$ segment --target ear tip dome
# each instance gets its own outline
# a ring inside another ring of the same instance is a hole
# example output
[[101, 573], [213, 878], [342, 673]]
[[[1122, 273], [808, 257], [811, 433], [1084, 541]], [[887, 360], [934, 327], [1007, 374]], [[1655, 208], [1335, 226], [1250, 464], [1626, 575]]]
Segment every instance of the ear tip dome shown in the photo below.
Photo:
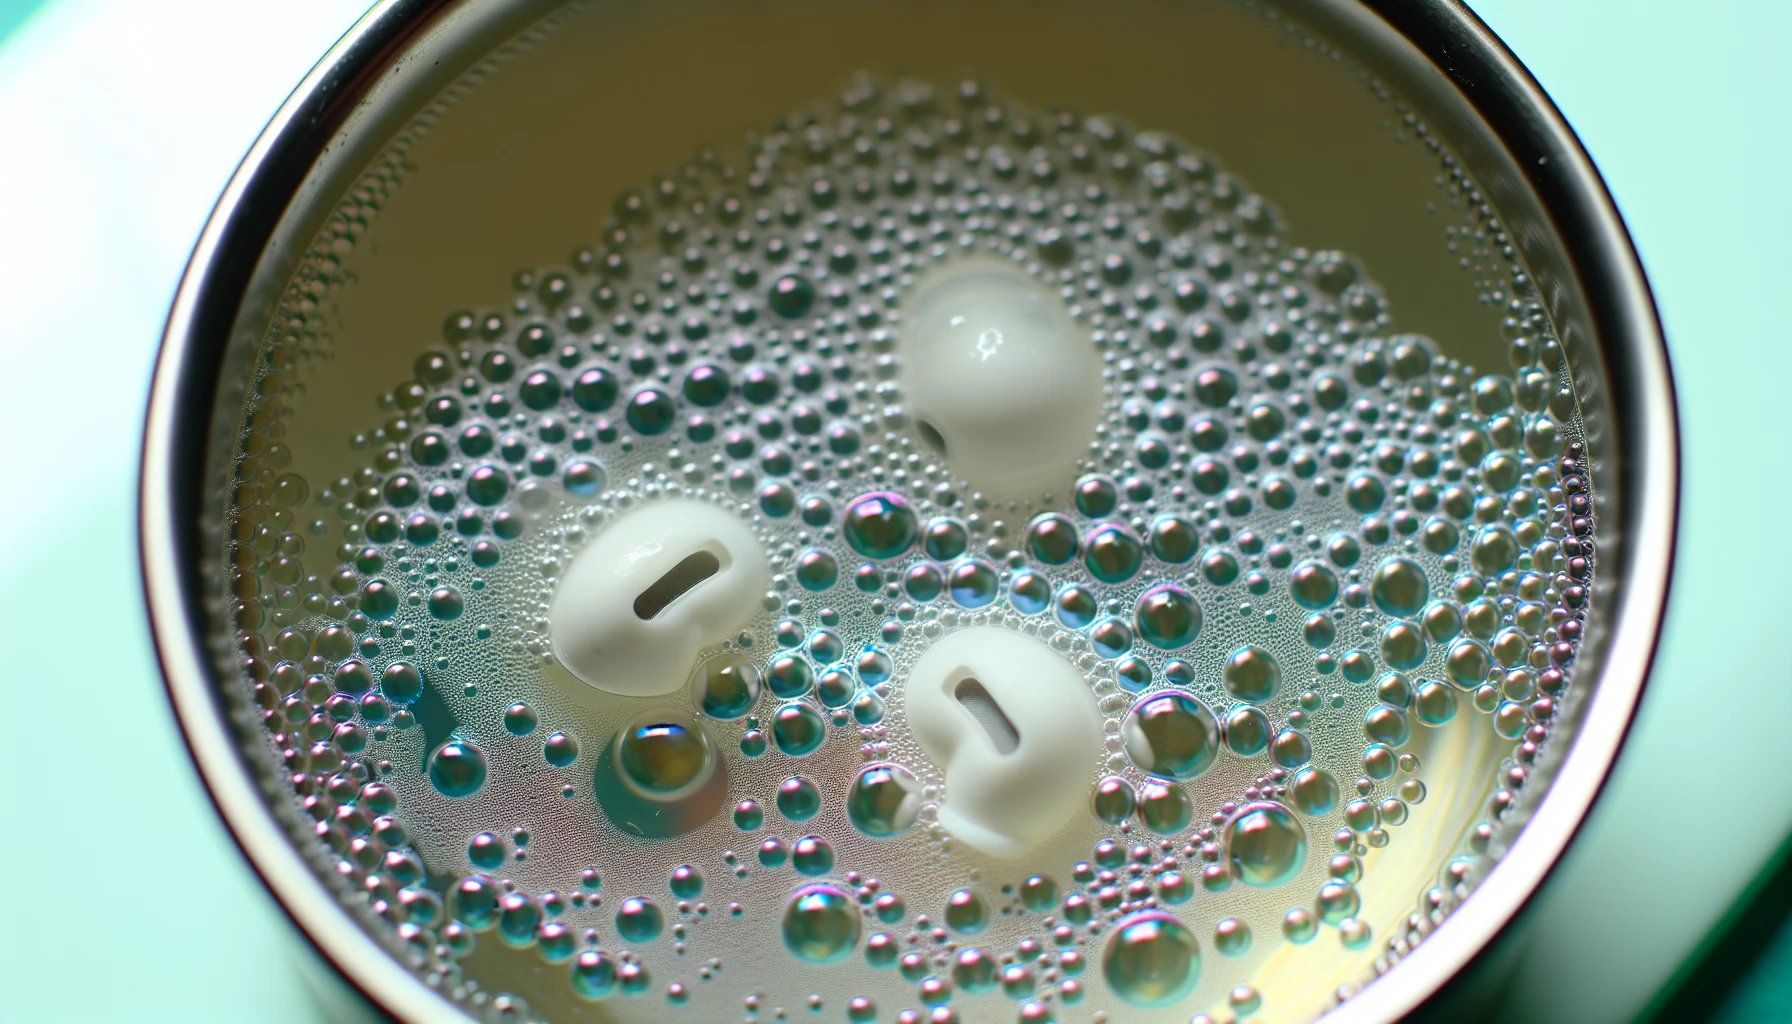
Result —
[[918, 433], [969, 485], [998, 500], [1027, 498], [1066, 488], [1093, 438], [1101, 410], [1100, 363], [1085, 329], [1073, 320], [1052, 287], [1005, 259], [977, 254], [957, 259], [926, 272], [916, 285], [903, 319], [904, 393]]
[[723, 641], [749, 619], [769, 579], [768, 562], [761, 545], [744, 522], [721, 507], [694, 500], [681, 499], [642, 506], [608, 524], [569, 563], [555, 588], [548, 616], [553, 654], [570, 673], [595, 689], [622, 696], [658, 696], [686, 685], [700, 648]]
[[1021, 855], [1062, 827], [1088, 798], [1088, 766], [1102, 750], [1101, 715], [1083, 674], [1040, 640], [1000, 626], [977, 626], [946, 635], [923, 653], [911, 670], [906, 684], [907, 715], [915, 740], [946, 776], [946, 794], [938, 820], [955, 838], [996, 857]]

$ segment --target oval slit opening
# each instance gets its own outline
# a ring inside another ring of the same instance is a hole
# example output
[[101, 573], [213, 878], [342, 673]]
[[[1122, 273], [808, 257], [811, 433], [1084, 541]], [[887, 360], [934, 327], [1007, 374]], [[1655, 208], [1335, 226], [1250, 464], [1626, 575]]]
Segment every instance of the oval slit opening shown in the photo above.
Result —
[[947, 456], [947, 445], [944, 437], [934, 425], [923, 419], [916, 419], [916, 428], [924, 443], [942, 456]]
[[640, 619], [651, 620], [677, 599], [719, 571], [721, 566], [716, 555], [708, 551], [699, 551], [683, 559], [637, 596], [632, 607]]
[[954, 698], [971, 713], [973, 717], [982, 727], [999, 753], [1005, 755], [1012, 753], [1019, 745], [1019, 733], [996, 701], [979, 680], [971, 676], [958, 681], [954, 689]]

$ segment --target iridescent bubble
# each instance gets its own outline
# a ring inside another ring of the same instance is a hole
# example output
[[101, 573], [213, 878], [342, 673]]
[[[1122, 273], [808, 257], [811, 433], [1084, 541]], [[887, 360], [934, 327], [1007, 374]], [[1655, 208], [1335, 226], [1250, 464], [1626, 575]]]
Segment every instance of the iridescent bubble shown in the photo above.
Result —
[[1200, 951], [1194, 935], [1177, 917], [1162, 911], [1148, 910], [1135, 913], [1121, 920], [1111, 932], [1104, 949], [1102, 965], [1104, 978], [1111, 990], [1126, 1002], [1143, 1007], [1165, 1007], [1179, 1002], [1192, 993], [1200, 977]]
[[1127, 780], [1117, 777], [1107, 777], [1097, 784], [1093, 800], [1093, 811], [1099, 819], [1111, 825], [1118, 825], [1131, 816], [1136, 806], [1136, 796], [1133, 788]]
[[1267, 888], [1283, 884], [1298, 874], [1305, 861], [1307, 845], [1304, 832], [1295, 816], [1287, 808], [1272, 802], [1245, 804], [1226, 826], [1225, 839], [1228, 860], [1235, 878], [1252, 887]]
[[789, 899], [783, 919], [782, 930], [785, 947], [793, 956], [810, 963], [824, 964], [837, 962], [851, 953], [857, 944], [860, 932], [860, 915], [857, 903], [849, 894], [837, 887], [825, 884], [810, 884], [798, 889]]
[[821, 803], [820, 793], [814, 784], [801, 776], [794, 776], [785, 780], [779, 787], [776, 798], [776, 804], [781, 814], [789, 821], [806, 821], [819, 811]]
[[953, 892], [948, 898], [945, 919], [949, 928], [963, 934], [974, 934], [983, 930], [988, 922], [988, 910], [981, 897], [972, 890], [961, 889]]
[[703, 878], [695, 868], [689, 865], [683, 865], [674, 869], [670, 876], [669, 887], [673, 894], [681, 899], [692, 899], [701, 894], [704, 886]]
[[660, 935], [664, 924], [663, 914], [652, 900], [642, 897], [631, 897], [624, 900], [615, 915], [615, 927], [619, 936], [631, 943], [640, 944], [652, 941]]
[[1521, 549], [1517, 538], [1512, 529], [1502, 524], [1489, 524], [1477, 531], [1470, 546], [1470, 562], [1475, 571], [1487, 575], [1498, 575], [1513, 567], [1516, 563]]
[[526, 893], [512, 892], [500, 897], [498, 935], [504, 944], [513, 948], [525, 948], [535, 942], [537, 930], [542, 921], [543, 914], [539, 903]]
[[1188, 645], [1198, 634], [1202, 625], [1202, 611], [1195, 598], [1182, 588], [1171, 584], [1161, 584], [1145, 592], [1138, 601], [1135, 610], [1135, 622], [1140, 636], [1153, 646], [1161, 649], [1172, 650]]
[[1295, 773], [1288, 786], [1288, 794], [1296, 809], [1309, 816], [1316, 817], [1328, 814], [1336, 807], [1340, 796], [1340, 790], [1334, 778], [1324, 770], [1313, 767], [1303, 767]]
[[502, 866], [508, 856], [508, 852], [500, 839], [489, 833], [481, 833], [474, 836], [469, 843], [467, 851], [469, 860], [475, 867], [486, 870], [493, 870]]
[[1220, 741], [1219, 726], [1210, 711], [1197, 698], [1185, 692], [1170, 690], [1149, 695], [1135, 704], [1122, 724], [1122, 735], [1125, 752], [1140, 769], [1151, 774], [1177, 779], [1195, 778], [1208, 769], [1217, 757]]
[[1167, 905], [1179, 905], [1188, 901], [1193, 895], [1193, 886], [1188, 876], [1178, 871], [1166, 871], [1159, 875], [1157, 882], [1157, 893], [1160, 903]]
[[849, 819], [861, 833], [876, 838], [885, 838], [901, 834], [913, 826], [918, 817], [922, 803], [920, 782], [906, 768], [891, 764], [871, 764], [860, 770], [849, 789], [846, 802]]
[[556, 732], [549, 736], [544, 743], [543, 754], [548, 764], [557, 767], [565, 767], [571, 765], [578, 756], [578, 744], [576, 739], [564, 733]]
[[1049, 911], [1056, 903], [1059, 893], [1058, 886], [1054, 880], [1046, 876], [1031, 875], [1022, 883], [1020, 890], [1020, 898], [1023, 906], [1032, 911], [1043, 913]]
[[842, 708], [853, 702], [858, 691], [857, 682], [851, 673], [841, 668], [830, 668], [822, 673], [817, 681], [816, 692], [817, 699], [826, 708], [832, 710]]
[[333, 675], [333, 684], [337, 692], [352, 695], [359, 695], [367, 692], [373, 687], [373, 671], [365, 664], [357, 660], [350, 660], [339, 665]]
[[1316, 908], [1320, 919], [1329, 924], [1337, 924], [1347, 919], [1354, 917], [1360, 908], [1360, 897], [1354, 886], [1345, 882], [1334, 880], [1322, 884], [1316, 899]]
[[776, 837], [772, 837], [765, 840], [760, 844], [757, 856], [761, 865], [767, 868], [775, 868], [780, 866], [788, 859], [788, 851], [784, 843]]
[[751, 660], [743, 655], [731, 654], [710, 659], [699, 668], [693, 681], [694, 697], [699, 708], [710, 717], [726, 721], [736, 720], [745, 716], [758, 699], [760, 688], [760, 673]]
[[1409, 737], [1409, 728], [1406, 715], [1400, 709], [1384, 705], [1369, 709], [1365, 717], [1364, 734], [1371, 741], [1385, 744], [1394, 748], [1404, 745]]
[[838, 578], [838, 564], [833, 555], [825, 550], [812, 548], [805, 551], [799, 556], [795, 574], [799, 583], [804, 589], [814, 592], [819, 592], [827, 590], [834, 586]]
[[590, 1000], [602, 1000], [615, 992], [617, 980], [616, 962], [608, 953], [594, 949], [587, 949], [579, 953], [574, 960], [571, 972], [571, 983], [574, 990], [583, 998]]
[[1138, 792], [1138, 816], [1150, 831], [1163, 835], [1175, 834], [1187, 826], [1192, 817], [1193, 807], [1191, 798], [1179, 785], [1152, 777], [1141, 785]]
[[999, 584], [999, 575], [993, 567], [981, 560], [969, 559], [955, 564], [948, 574], [947, 587], [954, 602], [964, 608], [980, 608], [992, 602], [997, 595]]
[[1222, 680], [1227, 692], [1239, 700], [1257, 704], [1263, 703], [1273, 697], [1280, 687], [1282, 676], [1280, 668], [1272, 654], [1262, 647], [1244, 646], [1233, 652], [1226, 662], [1222, 672]]
[[1233, 753], [1246, 757], [1256, 756], [1267, 749], [1272, 733], [1272, 727], [1268, 716], [1260, 709], [1250, 705], [1238, 705], [1229, 710], [1223, 722], [1223, 729], [1226, 745]]
[[1446, 642], [1456, 637], [1461, 632], [1463, 625], [1463, 617], [1460, 609], [1453, 601], [1434, 601], [1425, 608], [1421, 620], [1426, 636], [1433, 642]]
[[1380, 509], [1385, 499], [1386, 490], [1380, 479], [1372, 474], [1360, 473], [1351, 477], [1345, 484], [1344, 492], [1347, 504], [1359, 514], [1367, 515]]
[[845, 512], [842, 525], [843, 536], [854, 550], [865, 557], [875, 559], [891, 559], [899, 556], [914, 546], [918, 533], [918, 520], [905, 498], [891, 492], [871, 492], [854, 499]]
[[781, 706], [775, 714], [772, 727], [773, 739], [779, 750], [790, 756], [804, 756], [818, 749], [824, 737], [825, 723], [819, 713], [806, 704], [792, 703]]
[[1028, 549], [1037, 560], [1046, 565], [1063, 565], [1075, 558], [1079, 548], [1075, 525], [1068, 517], [1054, 513], [1046, 513], [1035, 518], [1029, 525], [1026, 538]]
[[427, 773], [433, 786], [446, 797], [463, 798], [471, 796], [481, 788], [486, 777], [486, 762], [482, 751], [469, 741], [457, 738], [445, 742], [429, 755]]
[[1427, 658], [1428, 648], [1424, 635], [1416, 626], [1404, 621], [1395, 621], [1384, 627], [1380, 639], [1379, 648], [1382, 660], [1392, 668], [1407, 670], [1418, 668]]
[[1451, 681], [1465, 689], [1471, 689], [1485, 682], [1493, 669], [1492, 657], [1486, 646], [1476, 640], [1463, 637], [1452, 642], [1446, 650], [1445, 665]]
[[1023, 614], [1032, 615], [1044, 610], [1050, 602], [1051, 595], [1050, 582], [1046, 577], [1034, 572], [1024, 571], [1015, 575], [1010, 583], [1009, 598], [1010, 603], [1015, 609]]
[[398, 589], [382, 579], [374, 579], [360, 589], [360, 612], [365, 613], [369, 619], [389, 620], [398, 610]]
[[648, 713], [620, 731], [616, 743], [616, 760], [625, 778], [644, 792], [659, 797], [672, 796], [700, 783], [711, 775], [717, 757], [706, 734], [685, 716], [669, 711]]
[[862, 726], [876, 725], [884, 718], [885, 706], [881, 697], [874, 690], [862, 690], [852, 703], [852, 712], [854, 720]]
[[463, 613], [465, 606], [464, 598], [456, 588], [443, 586], [432, 590], [428, 599], [429, 612], [434, 618], [446, 621], [456, 619]]
[[1223, 548], [1212, 548], [1203, 554], [1200, 565], [1203, 578], [1217, 586], [1226, 586], [1236, 581], [1240, 571], [1237, 559], [1231, 552]]
[[1143, 561], [1143, 549], [1137, 538], [1128, 529], [1118, 524], [1108, 523], [1095, 527], [1084, 542], [1084, 563], [1089, 572], [1098, 580], [1105, 583], [1121, 583], [1131, 579], [1138, 571]]
[[1059, 621], [1069, 627], [1079, 629], [1090, 624], [1094, 619], [1099, 607], [1094, 594], [1085, 588], [1073, 585], [1065, 588], [1058, 593], [1056, 600], [1056, 614]]
[[1413, 715], [1423, 724], [1429, 726], [1440, 726], [1453, 718], [1457, 705], [1454, 691], [1444, 684], [1435, 680], [1427, 680], [1420, 683], [1415, 692], [1412, 709]]
[[1091, 646], [1098, 656], [1109, 659], [1117, 658], [1132, 649], [1133, 643], [1132, 630], [1125, 622], [1117, 618], [1109, 617], [1098, 622], [1090, 631], [1089, 637]]
[[1310, 760], [1312, 755], [1311, 744], [1305, 733], [1293, 728], [1286, 728], [1279, 731], [1272, 740], [1270, 746], [1271, 758], [1274, 763], [1284, 768], [1295, 768], [1305, 764]]
[[1189, 520], [1176, 516], [1161, 516], [1151, 523], [1149, 541], [1153, 554], [1166, 563], [1183, 564], [1193, 557], [1199, 540], [1199, 530]]
[[733, 819], [736, 826], [743, 831], [751, 831], [757, 829], [764, 822], [764, 812], [756, 800], [747, 799], [738, 803], [733, 812]]
[[814, 286], [802, 274], [786, 273], [774, 279], [768, 291], [768, 306], [778, 315], [787, 319], [798, 319], [807, 315], [813, 305], [815, 294]]
[[988, 953], [979, 949], [971, 948], [962, 950], [954, 958], [952, 977], [955, 984], [966, 993], [973, 995], [989, 991], [997, 986], [997, 961]]
[[1317, 934], [1318, 922], [1312, 912], [1303, 907], [1296, 907], [1287, 911], [1283, 918], [1282, 927], [1284, 936], [1292, 943], [1303, 944], [1309, 941]]
[[894, 936], [881, 932], [873, 935], [866, 941], [866, 961], [873, 967], [887, 967], [896, 963], [899, 947]]
[[[421, 696], [425, 680], [421, 672], [411, 664], [404, 662], [395, 662], [382, 673], [380, 687], [382, 693], [394, 703], [409, 705]], [[338, 688], [342, 688], [339, 681]]]
[[945, 580], [940, 568], [930, 563], [923, 563], [911, 567], [904, 576], [903, 585], [904, 592], [910, 597], [919, 602], [930, 602], [939, 596], [945, 589]]
[[538, 726], [538, 714], [526, 703], [518, 702], [507, 707], [503, 719], [506, 731], [517, 736], [528, 735]]
[[1336, 623], [1330, 616], [1320, 613], [1315, 613], [1307, 618], [1303, 625], [1303, 637], [1310, 646], [1319, 650], [1329, 647], [1336, 638]]
[[1306, 560], [1296, 565], [1290, 575], [1290, 592], [1296, 603], [1307, 609], [1317, 611], [1329, 607], [1337, 598], [1339, 591], [1338, 577], [1331, 568], [1318, 561]]
[[810, 634], [808, 641], [808, 650], [818, 665], [829, 665], [841, 660], [845, 652], [845, 645], [834, 631], [827, 629], [819, 629]]
[[473, 874], [465, 877], [455, 884], [451, 896], [451, 906], [454, 917], [476, 932], [482, 932], [496, 926], [499, 900], [503, 890], [498, 881], [484, 874]]
[[860, 681], [869, 686], [875, 686], [889, 680], [893, 672], [893, 663], [888, 653], [875, 646], [867, 646], [860, 654], [857, 664], [857, 671]]
[[1432, 517], [1426, 521], [1421, 531], [1420, 538], [1421, 545], [1428, 551], [1438, 555], [1447, 555], [1454, 551], [1460, 543], [1460, 529], [1453, 523], [1439, 517]]
[[1385, 614], [1402, 618], [1417, 615], [1429, 599], [1429, 585], [1423, 569], [1412, 559], [1397, 556], [1384, 559], [1374, 572], [1370, 584], [1370, 593], [1375, 606]]
[[673, 426], [676, 420], [676, 404], [667, 392], [657, 387], [646, 387], [629, 398], [625, 410], [625, 418], [632, 429], [645, 436], [654, 436], [665, 433]]
[[832, 871], [835, 863], [835, 854], [830, 844], [820, 837], [811, 835], [800, 838], [791, 848], [791, 860], [793, 868], [799, 873], [810, 876], [824, 875]]
[[1236, 918], [1228, 917], [1216, 923], [1214, 936], [1215, 948], [1224, 956], [1241, 956], [1249, 950], [1251, 943], [1251, 932], [1244, 922]]
[[772, 659], [766, 673], [766, 681], [775, 696], [786, 700], [799, 697], [809, 692], [815, 681], [814, 670], [807, 661], [795, 655], [783, 654]]

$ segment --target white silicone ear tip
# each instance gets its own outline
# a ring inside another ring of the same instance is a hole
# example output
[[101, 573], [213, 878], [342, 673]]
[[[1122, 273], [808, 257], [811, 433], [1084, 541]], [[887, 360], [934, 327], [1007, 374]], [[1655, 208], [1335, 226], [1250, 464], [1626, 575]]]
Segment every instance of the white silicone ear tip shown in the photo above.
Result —
[[651, 696], [669, 693], [688, 682], [699, 650], [728, 638], [746, 624], [769, 581], [769, 567], [761, 546], [743, 521], [719, 507], [692, 500], [675, 500], [637, 508], [612, 522], [575, 555], [558, 582], [548, 611], [552, 651], [564, 667], [587, 685], [621, 696]]
[[1052, 286], [1025, 273], [1012, 262], [989, 256], [971, 256], [954, 260], [923, 274], [904, 310], [902, 333], [904, 399], [923, 440], [942, 452], [951, 470], [977, 490], [997, 500], [1036, 498], [1049, 490], [1063, 497], [1074, 477], [1077, 460], [1087, 454], [1099, 418], [1102, 396], [1099, 358], [1086, 331], [1071, 318]]
[[947, 779], [938, 819], [951, 835], [974, 847], [1002, 858], [1020, 855], [1054, 833], [1087, 804], [1092, 772], [1102, 748], [1101, 716], [1094, 697], [1080, 671], [1038, 639], [1002, 627], [980, 626], [947, 635], [922, 654], [906, 678], [906, 711], [913, 737]]

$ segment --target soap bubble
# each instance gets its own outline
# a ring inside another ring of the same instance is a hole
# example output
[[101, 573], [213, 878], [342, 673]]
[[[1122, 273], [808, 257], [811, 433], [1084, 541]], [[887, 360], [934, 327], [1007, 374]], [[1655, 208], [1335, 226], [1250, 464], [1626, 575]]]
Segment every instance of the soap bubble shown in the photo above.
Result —
[[807, 962], [822, 964], [837, 962], [852, 952], [858, 941], [860, 930], [859, 911], [855, 900], [843, 890], [829, 884], [811, 884], [798, 889], [789, 899], [784, 915], [782, 928], [785, 947], [795, 956]]
[[467, 798], [477, 792], [485, 782], [487, 770], [485, 757], [481, 749], [467, 740], [453, 739], [443, 744], [429, 755], [427, 773], [431, 782], [440, 793], [451, 798]]
[[760, 674], [753, 662], [744, 656], [722, 656], [708, 661], [699, 667], [693, 681], [694, 694], [699, 708], [709, 717], [730, 721], [744, 717], [758, 699], [760, 688]]
[[650, 712], [619, 733], [616, 743], [616, 759], [626, 779], [649, 795], [668, 796], [684, 791], [707, 777], [713, 766], [715, 755], [707, 737], [694, 723], [675, 714]]
[[1223, 682], [1228, 693], [1241, 700], [1260, 704], [1268, 700], [1279, 690], [1282, 679], [1281, 669], [1273, 655], [1264, 648], [1248, 645], [1233, 652], [1226, 662], [1222, 674]]
[[1415, 560], [1403, 557], [1391, 557], [1382, 561], [1373, 574], [1370, 586], [1371, 597], [1376, 607], [1386, 614], [1396, 617], [1408, 617], [1417, 615], [1429, 599], [1429, 587], [1424, 571]]
[[1127, 1002], [1141, 1007], [1163, 1007], [1179, 1002], [1193, 991], [1200, 977], [1200, 952], [1193, 933], [1175, 916], [1161, 911], [1142, 911], [1122, 919], [1110, 934], [1103, 952], [1103, 975], [1110, 989]]
[[1126, 755], [1142, 770], [1151, 774], [1177, 779], [1195, 778], [1205, 772], [1216, 759], [1220, 741], [1220, 729], [1211, 712], [1194, 696], [1182, 691], [1165, 691], [1145, 697], [1133, 706], [1121, 727]]
[[1225, 835], [1227, 856], [1235, 877], [1252, 887], [1267, 888], [1283, 884], [1296, 875], [1304, 864], [1307, 846], [1304, 832], [1295, 816], [1281, 805], [1270, 802], [1247, 804], [1227, 823]]
[[874, 764], [861, 769], [854, 779], [847, 795], [847, 809], [850, 820], [861, 833], [877, 838], [885, 838], [903, 833], [913, 826], [920, 812], [920, 782], [906, 769], [892, 764]]
[[884, 560], [899, 557], [914, 545], [918, 530], [916, 518], [906, 499], [891, 492], [873, 492], [854, 499], [847, 508], [842, 525], [842, 532], [850, 546], [858, 553], [868, 558]]

